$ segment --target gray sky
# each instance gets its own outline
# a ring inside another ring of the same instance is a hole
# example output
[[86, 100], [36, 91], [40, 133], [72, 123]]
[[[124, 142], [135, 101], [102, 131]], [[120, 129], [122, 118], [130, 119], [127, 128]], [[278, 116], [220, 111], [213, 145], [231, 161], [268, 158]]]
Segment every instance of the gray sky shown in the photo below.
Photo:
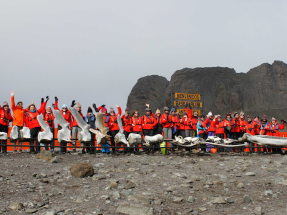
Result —
[[58, 96], [60, 105], [64, 103], [70, 105], [72, 98], [82, 104], [85, 113], [88, 106], [95, 102], [98, 106], [104, 103], [109, 107], [118, 104], [124, 109], [126, 105], [127, 97], [139, 77], [155, 74], [165, 76], [168, 80], [175, 71], [183, 68], [206, 67], [220, 66], [233, 68], [238, 72], [246, 72], [250, 69], [266, 62], [271, 63], [275, 60], [286, 61], [287, 15], [286, 17], [287, 1], [281, 0], [215, 0], [178, 0], [147, 0], [143, 1], [125, 0], [110, 0], [106, 1], [92, 0], [65, 0], [57, 1], [53, 0], [45, 1], [14, 0], [14, 1], [0, 1], [0, 36], [1, 104], [6, 99], [10, 104], [10, 92], [14, 89], [16, 101], [22, 100], [26, 108], [33, 98], [39, 108], [40, 98], [47, 95], [51, 97]]

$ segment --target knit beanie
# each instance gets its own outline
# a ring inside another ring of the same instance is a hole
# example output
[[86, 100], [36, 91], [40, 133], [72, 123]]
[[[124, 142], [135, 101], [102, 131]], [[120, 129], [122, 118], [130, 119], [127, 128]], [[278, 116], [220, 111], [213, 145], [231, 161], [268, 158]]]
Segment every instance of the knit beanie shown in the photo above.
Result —
[[114, 108], [111, 107], [110, 110], [110, 112], [114, 112]]
[[87, 112], [88, 113], [93, 113], [93, 111], [91, 107], [89, 105]]
[[244, 116], [244, 112], [242, 110], [240, 113], [240, 116]]
[[176, 111], [175, 108], [171, 108], [171, 112], [175, 112]]
[[101, 112], [107, 112], [107, 108], [103, 107], [101, 110]]
[[276, 121], [276, 118], [274, 117], [272, 117], [271, 121], [274, 121], [272, 120]]
[[157, 108], [156, 113], [160, 113], [162, 112], [158, 109]]
[[67, 106], [68, 105], [64, 104], [62, 106], [63, 109], [64, 107], [67, 108]]
[[212, 112], [210, 111], [207, 116], [210, 117], [212, 116]]
[[229, 110], [226, 115], [226, 117], [229, 116], [231, 117], [231, 112]]
[[7, 106], [9, 106], [8, 103], [9, 102], [4, 101], [2, 105], [2, 107]]
[[78, 107], [81, 108], [81, 104], [78, 102], [77, 101], [76, 108]]

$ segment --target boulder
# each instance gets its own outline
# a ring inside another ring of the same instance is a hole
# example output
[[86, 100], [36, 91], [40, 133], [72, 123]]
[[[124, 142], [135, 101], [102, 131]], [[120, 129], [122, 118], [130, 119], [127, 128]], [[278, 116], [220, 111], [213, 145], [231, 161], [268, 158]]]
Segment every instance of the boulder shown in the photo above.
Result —
[[54, 157], [56, 156], [56, 153], [54, 152], [43, 150], [42, 149], [38, 158], [41, 159], [49, 161]]
[[23, 206], [24, 205], [20, 202], [14, 202], [9, 204], [9, 209], [14, 210], [20, 210]]
[[93, 176], [94, 174], [94, 170], [93, 166], [89, 163], [77, 163], [73, 165], [70, 170], [72, 175], [73, 176], [78, 178], [82, 178], [90, 176]]
[[125, 214], [142, 215], [154, 215], [153, 208], [146, 207], [141, 205], [136, 205], [125, 203], [117, 207], [116, 212], [119, 213]]

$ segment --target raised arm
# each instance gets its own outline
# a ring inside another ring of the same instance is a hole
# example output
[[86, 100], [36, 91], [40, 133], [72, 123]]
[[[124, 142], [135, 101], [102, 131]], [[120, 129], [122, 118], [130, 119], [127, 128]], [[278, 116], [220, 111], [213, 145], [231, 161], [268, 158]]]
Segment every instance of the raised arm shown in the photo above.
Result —
[[15, 105], [14, 96], [15, 94], [13, 90], [11, 93], [11, 107], [13, 111], [15, 110], [16, 106]]

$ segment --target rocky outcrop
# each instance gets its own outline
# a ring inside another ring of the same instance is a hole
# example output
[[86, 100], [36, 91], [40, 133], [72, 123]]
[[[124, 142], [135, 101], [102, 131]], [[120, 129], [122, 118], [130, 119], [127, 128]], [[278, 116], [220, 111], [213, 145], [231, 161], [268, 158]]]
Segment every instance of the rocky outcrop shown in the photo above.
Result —
[[133, 88], [129, 96], [128, 97], [127, 106], [129, 111], [132, 112], [135, 110], [139, 110], [140, 115], [144, 114], [145, 104], [147, 103], [151, 104], [151, 108], [152, 108], [154, 112], [156, 107], [157, 108], [163, 109], [164, 105], [164, 98], [166, 91], [167, 87], [169, 83], [167, 79], [163, 77], [157, 75], [153, 75], [151, 76], [147, 76], [139, 79]]
[[225, 115], [227, 111], [244, 111], [246, 115], [256, 116], [255, 114], [261, 116], [266, 114], [269, 119], [273, 116], [279, 119], [286, 118], [285, 113], [287, 110], [287, 65], [280, 61], [275, 61], [272, 65], [265, 63], [253, 69], [246, 73], [236, 73], [234, 69], [221, 67], [185, 69], [176, 71], [172, 76], [169, 83], [165, 78], [157, 76], [142, 77], [134, 87], [129, 97], [127, 105], [128, 109], [139, 109], [143, 114], [146, 102], [150, 103], [153, 109], [158, 108], [162, 110], [163, 106], [167, 106], [172, 107], [171, 100], [172, 93], [180, 93], [201, 94], [203, 99], [203, 113], [206, 114], [209, 110], [216, 114]]
[[90, 176], [93, 176], [94, 174], [94, 170], [93, 166], [89, 163], [77, 163], [73, 165], [70, 170], [72, 175], [73, 176], [78, 178], [82, 178]]

